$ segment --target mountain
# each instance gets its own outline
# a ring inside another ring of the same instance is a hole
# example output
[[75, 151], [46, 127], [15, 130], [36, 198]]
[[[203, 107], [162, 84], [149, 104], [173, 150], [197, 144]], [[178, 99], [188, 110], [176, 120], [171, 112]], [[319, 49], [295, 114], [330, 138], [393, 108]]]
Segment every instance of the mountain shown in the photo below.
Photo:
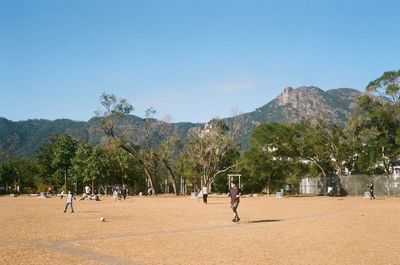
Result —
[[310, 118], [315, 117], [324, 112], [324, 116], [334, 123], [345, 124], [350, 117], [353, 108], [357, 98], [362, 94], [360, 91], [348, 88], [342, 88], [324, 91], [316, 87], [306, 87], [304, 86], [294, 89], [290, 87], [285, 88], [279, 96], [265, 105], [255, 110], [255, 111], [244, 114], [246, 118], [255, 123], [266, 122], [284, 122], [295, 123], [305, 118]]
[[[312, 119], [321, 116], [333, 123], [337, 123], [343, 125], [349, 120], [357, 99], [363, 92], [349, 88], [341, 88], [324, 91], [317, 87], [311, 86], [303, 86], [295, 89], [291, 87], [286, 87], [280, 95], [265, 105], [251, 112], [242, 114], [241, 120], [244, 124], [241, 136], [242, 148], [248, 148], [248, 140], [252, 132], [257, 125], [261, 123], [277, 122], [280, 123], [297, 123], [304, 119]], [[236, 117], [232, 117], [225, 119], [231, 124]]]
[[[260, 123], [275, 122], [295, 123], [301, 120], [316, 117], [322, 113], [324, 117], [333, 122], [341, 124], [345, 124], [349, 118], [358, 96], [362, 94], [359, 90], [347, 88], [342, 88], [324, 91], [316, 87], [307, 87], [303, 86], [295, 89], [290, 87], [285, 88], [279, 96], [265, 105], [253, 111], [225, 119], [228, 124], [239, 118], [243, 123], [241, 134], [242, 149], [247, 148], [249, 138], [254, 128]], [[82, 122], [65, 119], [60, 119], [52, 121], [40, 119], [14, 122], [0, 117], [0, 150], [8, 150], [11, 155], [26, 156], [31, 157], [38, 148], [54, 133], [65, 133], [83, 141], [94, 145], [106, 142], [107, 138], [99, 127], [99, 118], [95, 117], [87, 122]], [[163, 139], [173, 131], [181, 137], [186, 137], [192, 128], [205, 126], [204, 124], [187, 122], [175, 123], [167, 123], [154, 119], [151, 130], [151, 138], [156, 143]], [[138, 144], [144, 143], [145, 137], [145, 120], [131, 114], [123, 125], [124, 131], [128, 133], [132, 141]]]

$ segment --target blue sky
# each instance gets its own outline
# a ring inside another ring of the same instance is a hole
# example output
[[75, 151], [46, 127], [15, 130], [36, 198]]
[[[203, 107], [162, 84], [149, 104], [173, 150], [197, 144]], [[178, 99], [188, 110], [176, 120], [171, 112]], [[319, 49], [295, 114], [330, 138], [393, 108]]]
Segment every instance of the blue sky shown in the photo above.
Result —
[[147, 1], [84, 0], [60, 1], [56, 0], [42, 1], [0, 0], [0, 116], [16, 121], [34, 118], [88, 120], [100, 109], [99, 98], [103, 92], [114, 94], [121, 98], [125, 98], [136, 108], [132, 114], [143, 117], [145, 108], [154, 107], [157, 111], [156, 117], [162, 119], [168, 117], [173, 122], [183, 121], [204, 122], [214, 117], [230, 117], [233, 111], [249, 112], [265, 104], [280, 94], [284, 87], [310, 85], [317, 86], [324, 90], [342, 87], [349, 87], [361, 90], [371, 81], [386, 71], [400, 68], [400, 27], [399, 21], [400, 1], [332, 0], [221, 1], [217, 0]]

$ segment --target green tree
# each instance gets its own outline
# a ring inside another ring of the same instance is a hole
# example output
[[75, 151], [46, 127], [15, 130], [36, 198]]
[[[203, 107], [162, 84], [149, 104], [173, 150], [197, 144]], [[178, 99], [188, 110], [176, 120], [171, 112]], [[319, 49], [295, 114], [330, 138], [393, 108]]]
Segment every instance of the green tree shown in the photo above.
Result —
[[94, 192], [94, 188], [95, 182], [101, 183], [105, 179], [109, 176], [109, 163], [110, 165], [109, 157], [104, 149], [99, 146], [93, 147], [87, 144], [82, 143], [78, 146], [75, 157], [71, 160], [71, 168], [69, 172], [72, 177], [76, 182], [89, 183], [92, 188], [92, 192]]
[[69, 136], [64, 134], [55, 134], [50, 137], [45, 144], [43, 144], [40, 148], [35, 154], [35, 159], [39, 167], [39, 175], [43, 182], [49, 184], [54, 184], [57, 186], [65, 185], [67, 189], [68, 171], [71, 165], [71, 159], [74, 157], [78, 142], [73, 139]]
[[274, 183], [282, 186], [284, 183], [297, 184], [301, 177], [305, 175], [318, 176], [322, 176], [324, 187], [324, 194], [326, 191], [326, 177], [345, 171], [346, 165], [354, 165], [354, 155], [350, 139], [345, 134], [342, 127], [325, 122], [322, 118], [312, 121], [304, 121], [298, 124], [293, 125], [272, 123], [259, 125], [254, 131], [251, 140], [251, 149], [245, 153], [243, 161], [244, 168], [253, 177], [259, 175], [258, 180], [261, 179], [258, 183], [253, 180], [254, 186], [259, 183], [267, 183], [268, 191]]
[[400, 106], [399, 102], [400, 98], [400, 70], [384, 72], [382, 76], [370, 82], [366, 88], [366, 91], [379, 96], [378, 98], [365, 95], [359, 98], [357, 102], [357, 106], [349, 126], [352, 130], [356, 139], [360, 142], [357, 154], [358, 159], [356, 166], [359, 171], [363, 171], [369, 173], [384, 173], [387, 180], [387, 190], [388, 196], [391, 192], [390, 174], [393, 167], [399, 164], [400, 148]]
[[146, 189], [146, 183], [145, 178], [141, 177], [145, 174], [144, 173], [138, 161], [134, 159], [131, 155], [124, 150], [120, 148], [115, 148], [111, 146], [108, 147], [108, 152], [110, 159], [110, 175], [108, 179], [107, 178], [107, 183], [120, 183], [129, 187], [131, 187], [134, 193], [138, 193]]
[[53, 151], [52, 167], [57, 170], [52, 174], [58, 179], [64, 179], [64, 187], [67, 188], [68, 178], [69, 177], [68, 172], [71, 166], [71, 161], [74, 157], [77, 146], [77, 141], [73, 140], [71, 136], [65, 135], [61, 135], [59, 139], [55, 143]]
[[20, 157], [13, 157], [3, 162], [0, 166], [0, 186], [5, 186], [9, 192], [9, 187], [13, 188], [14, 185], [19, 185], [21, 189], [21, 192], [28, 193], [34, 193], [38, 191], [38, 187], [42, 184], [38, 175], [38, 167], [35, 161], [26, 158]]
[[399, 164], [398, 160], [400, 153], [400, 131], [398, 109], [398, 105], [388, 102], [381, 102], [374, 98], [368, 96], [364, 96], [359, 98], [357, 105], [358, 107], [352, 120], [350, 125], [353, 130], [355, 136], [362, 144], [359, 149], [357, 166], [359, 170], [369, 173], [384, 173], [387, 180], [387, 190], [388, 196], [391, 192], [390, 178], [391, 170], [394, 166]]
[[400, 98], [400, 70], [396, 70], [398, 71], [386, 71], [383, 75], [369, 83], [366, 88], [366, 91], [375, 93], [395, 103], [399, 102]]
[[286, 182], [292, 181], [290, 176], [293, 176], [293, 165], [296, 165], [296, 161], [297, 157], [295, 156], [293, 140], [294, 130], [293, 126], [284, 124], [273, 123], [269, 124], [261, 124], [255, 129], [250, 140], [251, 148], [245, 152], [241, 161], [241, 167], [247, 176], [244, 187], [249, 192], [259, 192], [266, 188], [268, 195], [273, 190], [282, 186]]

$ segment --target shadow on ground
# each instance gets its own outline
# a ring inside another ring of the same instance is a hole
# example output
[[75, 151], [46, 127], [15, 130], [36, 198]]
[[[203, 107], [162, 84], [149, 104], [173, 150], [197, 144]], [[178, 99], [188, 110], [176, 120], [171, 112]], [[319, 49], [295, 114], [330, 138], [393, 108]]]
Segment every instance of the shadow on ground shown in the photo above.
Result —
[[264, 223], [275, 222], [279, 222], [284, 220], [278, 219], [266, 219], [264, 220], [251, 220], [247, 222], [250, 223]]

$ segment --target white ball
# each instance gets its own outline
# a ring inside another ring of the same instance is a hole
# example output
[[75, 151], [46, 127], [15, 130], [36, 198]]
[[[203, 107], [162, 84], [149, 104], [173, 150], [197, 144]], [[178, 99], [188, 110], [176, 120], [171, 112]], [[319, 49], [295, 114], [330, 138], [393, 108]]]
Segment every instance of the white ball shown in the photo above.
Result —
[[105, 218], [103, 217], [101, 217], [100, 220], [101, 222], [105, 222]]

